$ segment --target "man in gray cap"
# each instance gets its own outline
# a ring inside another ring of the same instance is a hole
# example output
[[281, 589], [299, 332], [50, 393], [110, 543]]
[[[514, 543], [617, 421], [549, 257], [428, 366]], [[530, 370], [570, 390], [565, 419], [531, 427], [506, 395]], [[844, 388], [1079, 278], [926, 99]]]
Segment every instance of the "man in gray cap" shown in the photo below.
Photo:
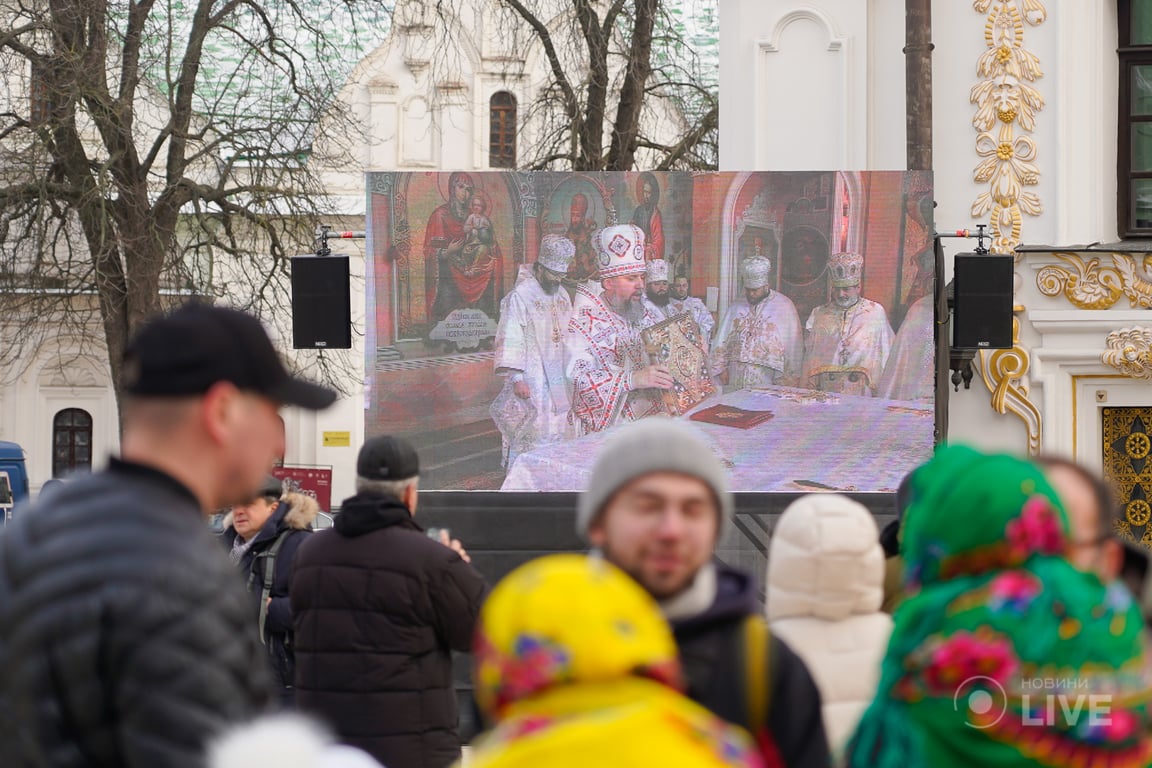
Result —
[[357, 459], [357, 494], [345, 500], [333, 528], [311, 535], [300, 548], [294, 563], [289, 596], [295, 621], [297, 706], [328, 721], [344, 743], [362, 748], [385, 766], [446, 767], [460, 758], [457, 701], [453, 685], [451, 651], [468, 651], [486, 587], [482, 578], [469, 564], [461, 543], [442, 534], [438, 542], [431, 540], [413, 519], [417, 506], [419, 460], [413, 447], [401, 438], [380, 435], [365, 442]]
[[543, 237], [536, 262], [521, 266], [515, 287], [502, 301], [500, 322], [496, 333], [495, 372], [508, 378], [505, 386], [493, 402], [490, 412], [502, 435], [504, 467], [509, 468], [520, 453], [573, 436], [575, 431], [569, 421], [570, 401], [565, 373], [565, 351], [564, 336], [572, 311], [571, 299], [561, 283], [575, 254], [575, 245], [566, 237], [550, 234]]
[[752, 576], [713, 561], [714, 548], [734, 508], [724, 468], [699, 431], [683, 422], [655, 417], [624, 426], [606, 442], [593, 469], [590, 483], [578, 503], [577, 531], [608, 560], [627, 572], [657, 600], [673, 629], [681, 655], [690, 697], [722, 718], [745, 727], [757, 739], [767, 764], [801, 768], [828, 767], [830, 758], [822, 721], [820, 696], [804, 663], [781, 641], [770, 635], [757, 604]]

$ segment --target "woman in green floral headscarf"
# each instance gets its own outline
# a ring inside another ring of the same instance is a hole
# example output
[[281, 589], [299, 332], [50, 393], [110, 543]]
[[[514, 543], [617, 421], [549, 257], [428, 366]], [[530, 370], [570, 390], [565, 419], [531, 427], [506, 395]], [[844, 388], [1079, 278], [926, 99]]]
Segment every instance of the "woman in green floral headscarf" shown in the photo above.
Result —
[[1035, 465], [1007, 455], [987, 455], [962, 446], [946, 446], [914, 474], [901, 540], [907, 598], [897, 611], [875, 701], [865, 715], [849, 747], [848, 763], [855, 768], [938, 768], [942, 766], [1043, 766], [1076, 768], [1146, 766], [1152, 763], [1146, 705], [1148, 690], [1140, 615], [1127, 591], [1119, 584], [1104, 586], [1095, 576], [1076, 570], [1064, 560], [1068, 522], [1056, 494]]

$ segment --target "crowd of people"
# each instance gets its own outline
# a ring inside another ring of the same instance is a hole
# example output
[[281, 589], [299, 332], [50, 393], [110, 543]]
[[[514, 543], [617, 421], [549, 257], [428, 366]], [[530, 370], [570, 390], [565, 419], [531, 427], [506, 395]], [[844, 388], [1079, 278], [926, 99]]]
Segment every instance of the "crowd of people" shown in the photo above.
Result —
[[[403, 438], [371, 436], [358, 451], [356, 494], [345, 501], [332, 529], [313, 533], [314, 501], [282, 490], [266, 473], [284, 448], [278, 406], [327, 407], [335, 393], [288, 374], [258, 321], [236, 310], [190, 305], [146, 324], [126, 351], [122, 451], [106, 470], [68, 482], [21, 512], [0, 537], [0, 764], [7, 766], [237, 766], [441, 768], [463, 760], [452, 652], [471, 651], [474, 706], [483, 727], [468, 760], [475, 766], [893, 766], [1148, 766], [1152, 761], [1147, 634], [1138, 599], [1147, 555], [1111, 536], [1114, 503], [1100, 479], [1064, 458], [1029, 459], [946, 444], [908, 476], [897, 494], [898, 521], [880, 532], [869, 509], [840, 494], [801, 495], [779, 518], [770, 543], [762, 607], [755, 575], [723, 564], [716, 550], [735, 513], [724, 465], [689, 422], [653, 417], [622, 426], [606, 440], [575, 511], [575, 526], [590, 551], [544, 557], [519, 566], [491, 590], [459, 540], [419, 525], [420, 456]], [[226, 531], [215, 541], [205, 517], [226, 505], [233, 510]]]
[[[520, 267], [515, 286], [503, 300], [496, 335], [495, 372], [507, 381], [490, 408], [503, 439], [503, 464], [508, 469], [520, 453], [667, 411], [662, 393], [678, 385], [668, 367], [651, 359], [642, 336], [647, 328], [686, 313], [695, 321], [706, 364], [705, 378], [728, 390], [779, 385], [862, 396], [914, 400], [932, 400], [934, 342], [931, 297], [925, 295], [895, 338], [884, 306], [861, 295], [864, 260], [859, 253], [832, 253], [826, 268], [830, 300], [802, 319], [790, 297], [773, 287], [778, 270], [767, 255], [746, 256], [737, 267], [744, 295], [727, 308], [719, 323], [701, 299], [691, 296], [688, 275], [671, 275], [669, 261], [654, 256], [644, 229], [634, 223], [604, 227], [590, 234], [588, 246], [596, 256], [595, 272], [576, 282], [570, 277], [579, 246], [564, 235], [550, 234], [543, 237], [536, 261]], [[917, 289], [926, 295], [930, 280], [917, 280]]]

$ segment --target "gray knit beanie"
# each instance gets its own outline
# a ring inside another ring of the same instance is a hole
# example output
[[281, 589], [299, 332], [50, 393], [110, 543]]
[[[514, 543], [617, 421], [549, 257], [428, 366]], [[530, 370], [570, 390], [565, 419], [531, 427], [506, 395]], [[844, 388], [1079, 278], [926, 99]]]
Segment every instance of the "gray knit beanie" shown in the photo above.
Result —
[[673, 472], [698, 478], [710, 486], [717, 499], [720, 509], [718, 536], [734, 510], [732, 496], [728, 491], [725, 467], [710, 448], [706, 438], [699, 430], [683, 421], [652, 416], [623, 426], [606, 441], [593, 467], [588, 487], [579, 498], [575, 530], [585, 541], [591, 523], [604, 506], [621, 487], [640, 476], [655, 472]]

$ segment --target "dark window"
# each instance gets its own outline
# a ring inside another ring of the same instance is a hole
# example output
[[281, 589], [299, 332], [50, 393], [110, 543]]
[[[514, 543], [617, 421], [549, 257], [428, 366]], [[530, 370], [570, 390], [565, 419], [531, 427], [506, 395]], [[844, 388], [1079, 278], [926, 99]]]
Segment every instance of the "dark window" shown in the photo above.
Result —
[[49, 119], [52, 108], [52, 101], [47, 81], [45, 77], [42, 65], [32, 63], [29, 89], [29, 118], [32, 125], [37, 126], [43, 125]]
[[490, 137], [489, 166], [495, 168], [516, 168], [516, 158], [517, 102], [511, 93], [502, 91], [493, 95], [490, 100]]
[[1119, 66], [1120, 74], [1118, 127], [1118, 229], [1122, 237], [1152, 237], [1152, 0], [1119, 0]]
[[52, 473], [53, 477], [61, 477], [77, 471], [86, 471], [91, 469], [92, 449], [92, 419], [89, 413], [81, 409], [69, 408], [58, 412], [53, 419], [53, 462]]

